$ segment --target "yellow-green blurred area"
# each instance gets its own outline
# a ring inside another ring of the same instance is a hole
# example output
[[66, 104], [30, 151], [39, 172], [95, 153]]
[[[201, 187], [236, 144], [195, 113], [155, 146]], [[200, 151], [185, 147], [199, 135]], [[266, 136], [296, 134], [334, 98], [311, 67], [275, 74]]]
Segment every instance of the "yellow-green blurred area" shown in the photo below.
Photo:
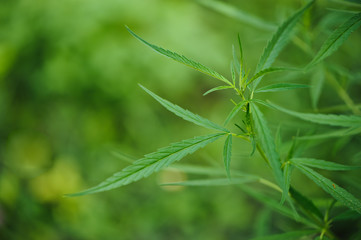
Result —
[[[246, 239], [264, 232], [272, 233], [295, 225], [279, 215], [271, 215], [280, 221], [276, 227], [272, 221], [262, 225], [270, 210], [234, 187], [160, 187], [160, 183], [185, 180], [195, 178], [175, 169], [166, 170], [133, 184], [107, 192], [75, 198], [65, 198], [64, 194], [77, 192], [93, 186], [128, 165], [131, 161], [170, 143], [211, 132], [184, 121], [165, 110], [139, 87], [140, 83], [161, 96], [215, 122], [222, 123], [233, 105], [228, 99], [237, 98], [230, 92], [219, 92], [202, 97], [203, 93], [220, 83], [213, 79], [159, 55], [142, 44], [126, 31], [125, 24], [149, 42], [177, 52], [196, 60], [230, 78], [229, 67], [232, 56], [232, 44], [237, 44], [237, 33], [241, 37], [246, 65], [253, 72], [264, 47], [274, 31], [264, 29], [227, 17], [191, 0], [105, 0], [0, 0], [0, 239], [205, 239]], [[226, 2], [277, 26], [288, 16], [302, 5], [305, 1], [268, 1], [264, 0], [246, 1], [230, 1]], [[302, 28], [309, 28], [310, 32], [303, 40], [319, 39], [314, 47], [318, 48], [334, 28], [348, 17], [347, 13], [327, 9], [329, 2], [321, 0], [314, 11], [316, 15], [302, 20]], [[231, 168], [261, 175], [273, 181], [272, 175], [267, 166], [258, 156], [250, 156], [252, 148], [249, 143], [235, 142]], [[329, 61], [354, 73], [360, 73], [361, 33], [358, 29]], [[183, 163], [207, 166], [223, 166], [222, 142], [216, 142], [194, 154], [185, 158]], [[311, 110], [309, 90], [303, 89], [288, 93], [260, 95], [263, 99], [271, 99], [292, 109]], [[276, 64], [283, 66], [302, 66], [312, 59], [297, 44], [297, 38], [284, 50]], [[310, 75], [277, 74], [265, 79], [265, 83], [289, 80], [309, 85]], [[343, 103], [326, 83], [325, 94], [321, 94], [320, 105], [326, 107]], [[287, 128], [295, 127], [296, 123], [287, 124], [287, 116], [265, 110], [273, 130], [277, 129], [281, 117]], [[330, 141], [341, 149], [348, 147], [353, 151], [344, 155], [348, 158], [359, 149], [360, 138], [342, 142]], [[356, 103], [360, 102], [360, 76], [350, 82], [340, 82], [352, 86], [350, 94]], [[318, 196], [323, 196], [317, 187], [305, 186], [296, 181], [297, 186]], [[325, 144], [312, 152], [321, 158], [330, 153]], [[313, 25], [326, 17], [330, 19], [314, 30]], [[336, 151], [332, 157], [342, 156]], [[295, 181], [305, 178], [297, 175]], [[296, 135], [297, 129], [289, 135]]]

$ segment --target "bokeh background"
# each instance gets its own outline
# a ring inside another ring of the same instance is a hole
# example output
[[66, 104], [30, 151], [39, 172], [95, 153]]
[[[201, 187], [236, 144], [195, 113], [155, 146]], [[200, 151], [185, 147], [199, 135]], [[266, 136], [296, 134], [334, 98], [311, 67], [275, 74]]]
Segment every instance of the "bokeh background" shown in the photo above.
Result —
[[[292, 226], [287, 219], [281, 218], [234, 187], [180, 188], [163, 188], [159, 183], [193, 178], [176, 170], [163, 171], [139, 182], [112, 191], [76, 198], [65, 198], [64, 194], [76, 192], [92, 186], [126, 166], [129, 162], [170, 143], [210, 132], [183, 121], [165, 110], [139, 87], [140, 83], [165, 98], [212, 120], [221, 123], [232, 108], [229, 98], [237, 99], [229, 92], [219, 92], [203, 97], [204, 92], [219, 83], [213, 79], [157, 54], [132, 37], [125, 29], [125, 25], [150, 42], [185, 55], [202, 63], [229, 77], [232, 46], [236, 41], [238, 32], [242, 40], [247, 67], [254, 69], [267, 41], [273, 33], [272, 26], [279, 24], [305, 1], [231, 1], [225, 1], [270, 23], [269, 29], [222, 15], [195, 1], [188, 0], [108, 0], [104, 1], [88, 0], [0, 0], [0, 239], [244, 239], [264, 233], [286, 230]], [[305, 17], [303, 25], [316, 35], [309, 34], [303, 39], [320, 39], [315, 45], [316, 50], [334, 27], [348, 17], [346, 13], [326, 9], [340, 6], [331, 1], [319, 1], [312, 19]], [[234, 168], [272, 178], [265, 164], [256, 156], [250, 157], [251, 147], [248, 143], [235, 143], [232, 164]], [[360, 72], [361, 34], [358, 29], [331, 60], [352, 72]], [[222, 167], [222, 143], [218, 142], [188, 157], [183, 162], [190, 164]], [[282, 99], [287, 99], [287, 106], [292, 109], [312, 109], [308, 89], [295, 92], [260, 96], [282, 103]], [[291, 42], [276, 64], [284, 66], [302, 66], [312, 58]], [[264, 81], [290, 80], [308, 84], [310, 75], [276, 74]], [[361, 140], [353, 138], [337, 144], [342, 151], [349, 142], [350, 150], [344, 151], [348, 157], [356, 154]], [[320, 104], [324, 107], [342, 103], [331, 89], [328, 94], [321, 95]], [[360, 77], [352, 79], [352, 97], [360, 100]], [[277, 128], [280, 117], [271, 110], [268, 114], [273, 129]], [[331, 154], [324, 145], [318, 146], [316, 153], [321, 157]], [[320, 196], [319, 189], [307, 186], [303, 189]], [[323, 25], [313, 28], [325, 16], [332, 16]], [[294, 127], [295, 123], [285, 123], [285, 128]], [[302, 129], [302, 122], [298, 122], [298, 127]], [[339, 156], [336, 151], [332, 158]], [[272, 217], [279, 223], [271, 222]], [[281, 118], [286, 122], [287, 116]]]

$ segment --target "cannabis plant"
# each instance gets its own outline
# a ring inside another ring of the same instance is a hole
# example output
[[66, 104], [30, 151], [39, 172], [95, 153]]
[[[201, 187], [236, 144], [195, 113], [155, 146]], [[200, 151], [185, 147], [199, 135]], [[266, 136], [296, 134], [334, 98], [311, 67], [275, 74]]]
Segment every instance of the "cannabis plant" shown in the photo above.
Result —
[[[184, 56], [157, 46], [143, 39], [126, 26], [128, 31], [138, 40], [162, 55], [195, 69], [220, 81], [220, 85], [208, 90], [204, 95], [217, 91], [229, 90], [234, 92], [238, 100], [233, 102], [234, 106], [222, 124], [218, 124], [185, 109], [164, 99], [142, 85], [140, 87], [168, 110], [183, 119], [210, 130], [211, 134], [191, 138], [171, 144], [145, 156], [94, 187], [69, 196], [78, 196], [110, 190], [137, 181], [165, 168], [211, 143], [220, 140], [224, 141], [223, 153], [224, 171], [205, 167], [183, 168], [185, 172], [211, 175], [211, 178], [172, 183], [169, 185], [202, 186], [236, 185], [243, 191], [283, 215], [299, 223], [298, 229], [281, 234], [265, 237], [261, 239], [297, 239], [303, 237], [310, 239], [336, 239], [342, 237], [333, 232], [332, 225], [338, 219], [358, 219], [361, 212], [361, 202], [351, 193], [332, 180], [319, 173], [319, 170], [338, 171], [358, 170], [359, 166], [352, 166], [302, 155], [300, 148], [305, 148], [304, 142], [316, 139], [320, 141], [330, 138], [342, 138], [346, 136], [359, 135], [361, 131], [361, 121], [360, 110], [332, 74], [335, 68], [323, 61], [337, 50], [348, 39], [349, 35], [361, 25], [361, 12], [349, 11], [349, 19], [338, 26], [328, 37], [316, 53], [312, 53], [312, 42], [304, 42], [294, 34], [305, 14], [310, 12], [316, 1], [310, 1], [292, 15], [278, 27], [266, 46], [253, 73], [246, 66], [243, 54], [240, 34], [238, 35], [237, 48], [233, 47], [233, 58], [230, 71], [231, 80], [203, 65]], [[295, 134], [289, 144], [283, 144], [288, 148], [285, 152], [281, 139], [282, 124], [275, 134], [271, 130], [269, 122], [263, 111], [264, 107], [285, 113], [318, 126], [325, 125], [339, 128], [320, 134], [311, 132]], [[274, 181], [268, 180], [264, 177], [238, 171], [231, 168], [233, 141], [245, 141], [250, 143], [252, 156], [257, 152], [264, 159], [273, 175]], [[311, 102], [315, 111], [307, 113], [297, 111], [259, 98], [259, 93], [271, 93], [291, 90], [296, 91], [301, 88], [311, 88]], [[320, 72], [329, 79], [348, 109], [352, 111], [353, 115], [315, 113], [323, 82], [319, 76]], [[298, 170], [327, 193], [333, 201], [317, 204], [291, 185], [291, 178], [294, 170]], [[289, 41], [294, 41], [302, 50], [313, 56], [312, 60], [301, 67], [272, 67], [274, 62]], [[287, 83], [277, 83], [260, 87], [263, 78], [270, 73], [287, 71], [302, 76], [309, 72], [315, 73], [309, 84]], [[201, 3], [219, 11], [237, 17], [246, 17], [242, 12], [235, 16], [224, 3], [210, 1], [201, 1]], [[256, 183], [279, 193], [277, 200], [250, 186], [251, 183]], [[268, 28], [269, 25], [254, 18], [246, 18], [251, 20], [255, 25]], [[357, 236], [361, 238], [360, 231], [355, 231], [346, 236]], [[232, 124], [237, 131], [229, 130]], [[333, 212], [337, 205], [337, 213]]]

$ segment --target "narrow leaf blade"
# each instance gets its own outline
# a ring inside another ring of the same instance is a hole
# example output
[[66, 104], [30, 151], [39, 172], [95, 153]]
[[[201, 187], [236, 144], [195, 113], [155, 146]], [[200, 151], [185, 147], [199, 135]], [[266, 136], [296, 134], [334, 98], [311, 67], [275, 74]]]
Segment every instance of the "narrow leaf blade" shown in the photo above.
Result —
[[226, 126], [234, 117], [239, 111], [247, 102], [248, 101], [242, 101], [240, 102], [235, 106], [234, 107], [229, 114], [226, 119], [224, 123], [224, 126]]
[[233, 135], [229, 134], [226, 139], [225, 142], [223, 151], [223, 155], [225, 167], [227, 174], [227, 175], [229, 178], [231, 177], [230, 172], [230, 167], [232, 151], [232, 136]]
[[268, 68], [261, 70], [255, 74], [253, 76], [247, 83], [248, 85], [257, 80], [270, 73], [285, 71], [299, 71], [299, 69], [293, 68], [275, 67], [272, 67]]
[[269, 102], [270, 105], [276, 109], [283, 112], [298, 118], [308, 121], [320, 124], [331, 125], [331, 126], [352, 127], [360, 127], [361, 125], [361, 117], [354, 115], [343, 115], [323, 114], [301, 113], [286, 109], [275, 104]]
[[313, 59], [307, 66], [306, 69], [308, 69], [313, 66], [320, 62], [333, 53], [346, 41], [350, 34], [360, 26], [361, 26], [361, 12], [355, 14], [344, 23], [341, 25], [336, 29], [332, 33], [321, 47], [319, 51]]
[[233, 87], [231, 86], [219, 86], [214, 88], [213, 88], [204, 93], [203, 96], [204, 96], [210, 93], [221, 90], [227, 89], [231, 89]]
[[175, 114], [176, 115], [188, 121], [203, 127], [220, 131], [229, 132], [228, 130], [223, 127], [218, 125], [219, 124], [214, 123], [209, 120], [191, 112], [182, 108], [181, 107], [170, 102], [160, 97], [143, 86], [141, 84], [140, 87], [144, 90], [162, 105], [168, 110]]
[[[259, 72], [265, 69], [270, 67], [273, 63], [278, 55], [288, 42], [292, 34], [292, 31], [298, 21], [302, 16], [307, 9], [311, 7], [315, 0], [312, 0], [302, 8], [295, 13], [290, 17], [278, 28], [276, 33], [274, 34], [272, 38], [268, 43], [258, 63], [256, 68], [256, 72]], [[258, 84], [262, 77], [257, 79], [254, 85], [254, 89]]]
[[282, 83], [277, 83], [279, 84], [274, 84], [270, 85], [260, 88], [255, 91], [256, 93], [265, 92], [271, 92], [284, 91], [296, 89], [302, 88], [306, 88], [311, 87], [308, 85], [300, 84]]
[[163, 55], [183, 64], [189, 67], [191, 67], [203, 73], [213, 77], [222, 81], [230, 85], [231, 85], [230, 81], [220, 74], [203, 65], [188, 58], [182, 55], [180, 55], [176, 53], [162, 48], [152, 44], [146, 41], [137, 35], [131, 30], [127, 27], [126, 27], [129, 33], [133, 34], [132, 35], [143, 43], [150, 47], [157, 52]]
[[281, 167], [280, 157], [276, 150], [275, 144], [270, 130], [266, 121], [262, 113], [255, 104], [251, 102], [252, 110], [253, 110], [252, 115], [257, 135], [256, 135], [261, 147], [265, 153], [269, 161], [270, 166], [272, 170], [277, 183], [283, 191], [283, 195], [288, 195], [288, 191], [286, 194], [286, 187], [283, 174]]
[[345, 171], [359, 169], [361, 168], [361, 166], [349, 166], [337, 163], [327, 161], [318, 159], [308, 158], [292, 158], [290, 161], [293, 163], [295, 163], [307, 166], [309, 167], [321, 169], [335, 171]]
[[361, 214], [361, 202], [350, 193], [327, 178], [319, 174], [313, 170], [307, 167], [300, 164], [294, 164], [300, 171], [313, 181], [320, 187], [325, 191], [335, 198], [338, 201], [351, 209], [356, 211]]
[[200, 136], [174, 143], [167, 147], [162, 148], [155, 152], [145, 155], [144, 158], [140, 159], [136, 161], [131, 165], [125, 168], [121, 171], [115, 174], [104, 181], [97, 186], [94, 187], [79, 193], [71, 194], [66, 196], [78, 196], [100, 192], [109, 190], [132, 183], [141, 179], [147, 177], [153, 173], [158, 171], [168, 166], [172, 163], [181, 159], [187, 155], [193, 153], [199, 149], [216, 140], [225, 135], [224, 133], [218, 133], [204, 136]]

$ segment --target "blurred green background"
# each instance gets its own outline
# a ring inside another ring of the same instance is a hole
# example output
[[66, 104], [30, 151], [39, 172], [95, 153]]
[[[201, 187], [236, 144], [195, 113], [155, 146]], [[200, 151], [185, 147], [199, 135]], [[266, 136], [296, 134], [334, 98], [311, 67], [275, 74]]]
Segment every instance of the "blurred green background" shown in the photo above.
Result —
[[[185, 173], [164, 171], [149, 178], [122, 188], [99, 194], [75, 198], [64, 198], [63, 194], [76, 192], [94, 185], [129, 164], [125, 159], [138, 158], [170, 143], [210, 132], [187, 123], [168, 112], [146, 94], [137, 84], [140, 83], [161, 96], [220, 124], [231, 109], [230, 92], [218, 93], [203, 97], [203, 92], [217, 85], [217, 81], [154, 53], [131, 36], [125, 29], [124, 24], [148, 41], [183, 54], [204, 64], [229, 77], [232, 44], [236, 44], [237, 32], [241, 36], [247, 66], [253, 69], [272, 31], [267, 31], [219, 14], [193, 1], [179, 0], [109, 0], [105, 1], [87, 0], [0, 0], [0, 239], [246, 239], [254, 235], [256, 231], [273, 231], [271, 223], [260, 230], [268, 210], [234, 187], [200, 188], [161, 188], [158, 183], [189, 178]], [[277, 25], [301, 5], [303, 1], [258, 1], [226, 1]], [[251, 172], [255, 171], [272, 179], [264, 163], [256, 157], [250, 158], [251, 145], [239, 143], [234, 146], [233, 167]], [[222, 166], [222, 143], [216, 143], [184, 159], [185, 163]], [[361, 56], [360, 43], [361, 35], [358, 30], [334, 60], [356, 70], [361, 62], [352, 62]], [[286, 49], [289, 54], [282, 54], [279, 63], [285, 65], [301, 65], [312, 59], [292, 45]], [[281, 95], [290, 99], [289, 108], [311, 108], [307, 89]], [[279, 228], [286, 230], [291, 225], [282, 219]], [[321, 101], [325, 106], [333, 95], [322, 96]], [[272, 126], [277, 127], [277, 115], [269, 115], [274, 118]], [[301, 83], [307, 83], [307, 79], [300, 78]], [[274, 79], [279, 80], [282, 76], [276, 74]], [[324, 38], [330, 32], [321, 33]], [[361, 92], [354, 91], [356, 97]]]

